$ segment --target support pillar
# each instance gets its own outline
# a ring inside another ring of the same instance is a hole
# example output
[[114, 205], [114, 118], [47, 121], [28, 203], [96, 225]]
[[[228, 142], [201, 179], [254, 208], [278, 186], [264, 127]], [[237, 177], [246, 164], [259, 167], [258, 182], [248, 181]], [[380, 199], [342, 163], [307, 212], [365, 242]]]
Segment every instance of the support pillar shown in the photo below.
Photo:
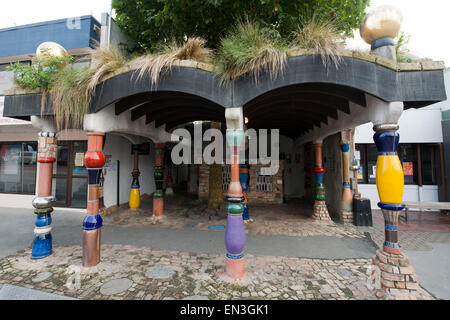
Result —
[[140, 174], [139, 169], [139, 145], [135, 144], [132, 147], [133, 154], [134, 160], [134, 167], [132, 173], [132, 177], [133, 177], [130, 191], [129, 200], [129, 207], [132, 209], [138, 209], [140, 206], [140, 191], [139, 178]]
[[235, 281], [239, 281], [244, 276], [244, 255], [243, 251], [245, 246], [246, 238], [242, 214], [244, 209], [242, 188], [239, 179], [239, 146], [241, 145], [244, 135], [243, 130], [238, 130], [228, 129], [226, 135], [227, 142], [231, 148], [231, 157], [230, 180], [227, 196], [227, 200], [226, 209], [228, 213], [225, 236], [225, 243], [227, 251], [226, 258], [226, 274]]
[[155, 143], [155, 161], [154, 176], [156, 187], [156, 189], [153, 195], [153, 215], [158, 217], [163, 215], [164, 205], [164, 194], [163, 190], [164, 174], [164, 153], [165, 143]]
[[84, 163], [88, 171], [88, 194], [87, 215], [83, 222], [83, 256], [82, 261], [83, 267], [92, 267], [97, 265], [100, 261], [101, 237], [102, 218], [99, 213], [99, 182], [102, 169], [106, 161], [103, 151], [103, 139], [105, 134], [100, 132], [91, 132], [87, 134], [88, 138], [88, 149], [84, 158]]
[[313, 171], [315, 174], [316, 182], [316, 186], [315, 201], [314, 208], [313, 219], [318, 220], [331, 220], [327, 208], [325, 198], [325, 191], [324, 178], [325, 168], [323, 167], [322, 156], [322, 142], [317, 142], [313, 144], [314, 150], [314, 159], [315, 165]]
[[226, 138], [227, 143], [230, 147], [230, 182], [228, 187], [226, 208], [227, 212], [227, 220], [225, 233], [226, 259], [225, 273], [220, 272], [220, 278], [228, 282], [237, 283], [241, 284], [246, 282], [244, 278], [244, 251], [246, 240], [245, 228], [242, 215], [244, 210], [244, 198], [240, 181], [240, 174], [239, 161], [240, 147], [244, 139], [243, 120], [243, 111], [241, 107], [239, 108], [226, 108], [225, 115], [227, 125]]
[[34, 231], [35, 237], [32, 246], [32, 250], [31, 259], [39, 259], [44, 258], [52, 254], [52, 250], [51, 221], [52, 223], [51, 212], [53, 211], [52, 202], [54, 202], [54, 198], [52, 195], [52, 182], [53, 164], [56, 160], [57, 140], [57, 135], [53, 132], [40, 132], [38, 135], [38, 171], [37, 192], [37, 196], [33, 199], [32, 204], [35, 209], [36, 218]]
[[400, 299], [404, 298], [407, 299], [417, 295], [418, 284], [417, 283], [417, 277], [407, 257], [402, 253], [398, 238], [399, 214], [404, 208], [402, 200], [404, 185], [404, 178], [402, 166], [397, 154], [397, 149], [399, 141], [398, 125], [394, 124], [381, 124], [374, 127], [375, 132], [374, 139], [378, 152], [378, 156], [376, 168], [376, 182], [379, 196], [381, 201], [378, 204], [383, 213], [385, 224], [385, 241], [382, 249], [378, 250], [373, 258], [373, 262], [380, 270], [381, 279], [380, 280], [381, 285], [388, 294]]
[[345, 131], [341, 133], [342, 137], [342, 142], [341, 146], [342, 156], [343, 180], [343, 186], [341, 202], [340, 218], [341, 222], [346, 223], [353, 223], [353, 215], [352, 204], [353, 206], [352, 197], [352, 193], [350, 183], [350, 175], [349, 171], [350, 167], [349, 160], [349, 155], [351, 139], [351, 131]]

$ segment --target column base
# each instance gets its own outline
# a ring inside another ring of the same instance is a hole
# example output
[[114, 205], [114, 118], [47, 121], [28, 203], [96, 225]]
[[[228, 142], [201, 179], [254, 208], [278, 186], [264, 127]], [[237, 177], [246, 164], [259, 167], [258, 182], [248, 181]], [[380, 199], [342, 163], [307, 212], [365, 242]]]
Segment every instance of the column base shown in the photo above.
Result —
[[83, 252], [82, 263], [83, 267], [93, 267], [100, 263], [101, 241], [101, 228], [93, 230], [84, 230], [83, 235]]
[[225, 270], [221, 270], [216, 273], [220, 281], [227, 282], [227, 283], [243, 285], [248, 285], [249, 281], [248, 276], [244, 269], [244, 259], [233, 260], [233, 259], [226, 258], [226, 263]]
[[314, 211], [312, 217], [314, 220], [329, 221], [331, 220], [327, 208], [326, 203], [327, 202], [323, 201], [316, 200], [314, 206]]
[[41, 259], [49, 256], [53, 254], [52, 247], [52, 238], [51, 234], [45, 234], [43, 235], [36, 235], [32, 245], [32, 250], [31, 259]]
[[379, 282], [381, 287], [389, 297], [398, 300], [420, 299], [424, 297], [418, 292], [419, 287], [417, 275], [415, 273], [413, 268], [410, 263], [409, 258], [402, 254], [393, 254], [387, 253], [380, 249], [376, 253], [372, 260], [373, 265], [379, 269]]
[[353, 212], [351, 211], [345, 211], [341, 210], [339, 214], [340, 218], [340, 221], [343, 223], [353, 223], [354, 219]]
[[153, 201], [153, 215], [155, 216], [159, 216], [163, 215], [164, 205], [164, 199], [162, 198], [154, 198]]

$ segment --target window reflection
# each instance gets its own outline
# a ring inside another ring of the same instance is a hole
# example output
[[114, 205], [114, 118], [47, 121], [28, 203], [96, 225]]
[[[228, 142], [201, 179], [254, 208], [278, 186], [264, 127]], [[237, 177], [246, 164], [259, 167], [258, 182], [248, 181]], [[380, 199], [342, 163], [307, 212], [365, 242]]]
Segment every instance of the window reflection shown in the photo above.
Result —
[[4, 193], [35, 194], [35, 185], [37, 154], [37, 142], [28, 142], [16, 143], [0, 143], [0, 192]]

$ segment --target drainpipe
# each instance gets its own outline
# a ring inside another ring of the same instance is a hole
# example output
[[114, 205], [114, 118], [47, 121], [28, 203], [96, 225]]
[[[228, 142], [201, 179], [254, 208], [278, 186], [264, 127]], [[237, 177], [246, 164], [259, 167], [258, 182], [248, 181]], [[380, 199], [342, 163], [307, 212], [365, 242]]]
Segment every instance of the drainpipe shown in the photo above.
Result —
[[112, 0], [110, 2], [110, 10], [108, 20], [108, 26], [107, 43], [108, 48], [110, 45], [111, 31], [112, 15]]

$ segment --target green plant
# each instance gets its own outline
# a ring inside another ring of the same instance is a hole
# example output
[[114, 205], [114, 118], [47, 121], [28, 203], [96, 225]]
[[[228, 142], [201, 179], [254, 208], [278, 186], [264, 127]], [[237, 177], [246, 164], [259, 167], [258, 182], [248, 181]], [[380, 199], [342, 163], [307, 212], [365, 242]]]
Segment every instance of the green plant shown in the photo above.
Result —
[[43, 58], [39, 58], [35, 57], [31, 65], [24, 65], [19, 62], [17, 62], [7, 68], [8, 71], [14, 71], [15, 75], [15, 83], [21, 87], [33, 89], [33, 90], [38, 88], [44, 91], [51, 89], [54, 77], [60, 70], [62, 66], [73, 62], [73, 56], [58, 57], [48, 54], [48, 49], [43, 49], [41, 50]]
[[209, 62], [213, 55], [212, 50], [205, 47], [205, 40], [198, 38], [188, 38], [183, 44], [173, 40], [160, 44], [153, 54], [152, 53], [137, 57], [129, 62], [130, 69], [139, 70], [138, 74], [138, 78], [142, 77], [146, 74], [150, 74], [151, 84], [155, 86], [161, 74], [170, 70], [178, 61], [185, 60], [191, 60], [199, 62]]
[[252, 73], [255, 83], [261, 71], [267, 71], [273, 80], [283, 72], [287, 59], [287, 45], [277, 33], [272, 32], [268, 29], [261, 26], [259, 22], [253, 22], [246, 19], [238, 22], [221, 42], [215, 63], [217, 64], [220, 73], [225, 80], [234, 79], [246, 73]]
[[404, 32], [400, 32], [397, 41], [395, 45], [397, 60], [397, 62], [406, 62], [411, 63], [412, 61], [411, 57], [407, 56], [410, 51], [408, 47], [407, 47], [409, 43], [410, 39], [410, 35]]
[[82, 126], [84, 115], [88, 112], [92, 95], [92, 91], [89, 87], [90, 80], [92, 79], [93, 71], [87, 66], [80, 69], [67, 68], [54, 75], [54, 85], [50, 95], [55, 115], [55, 119], [58, 129], [71, 128], [81, 128]]
[[84, 116], [89, 110], [91, 99], [95, 92], [96, 87], [105, 77], [119, 69], [125, 65], [127, 61], [125, 57], [118, 51], [113, 48], [102, 47], [98, 47], [90, 53], [91, 62], [89, 67], [84, 67], [80, 69], [67, 68], [53, 75], [53, 86], [51, 92], [51, 98], [55, 115], [55, 118], [58, 128], [81, 128], [83, 123]]
[[334, 20], [323, 20], [314, 15], [311, 18], [300, 25], [303, 25], [293, 32], [293, 39], [291, 46], [295, 48], [308, 49], [313, 50], [315, 54], [320, 54], [324, 65], [328, 67], [332, 61], [337, 68], [340, 59], [339, 52], [344, 48], [343, 39]]

